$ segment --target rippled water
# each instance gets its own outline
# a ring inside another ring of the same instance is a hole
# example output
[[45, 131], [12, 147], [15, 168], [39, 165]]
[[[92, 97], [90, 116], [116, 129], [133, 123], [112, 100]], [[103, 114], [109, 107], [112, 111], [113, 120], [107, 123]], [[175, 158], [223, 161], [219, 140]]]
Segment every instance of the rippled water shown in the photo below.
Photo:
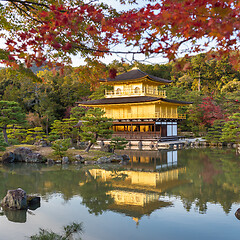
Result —
[[143, 151], [123, 152], [130, 155], [132, 161], [126, 166], [113, 165], [103, 166], [48, 166], [37, 164], [26, 164], [4, 165], [0, 167], [0, 199], [4, 197], [7, 190], [21, 187], [29, 194], [36, 194], [41, 197], [41, 204], [39, 208], [26, 211], [1, 211], [0, 220], [0, 239], [25, 239], [38, 232], [40, 227], [60, 233], [63, 226], [75, 221], [83, 223], [84, 231], [82, 239], [94, 240], [99, 239], [109, 240], [136, 239], [162, 239], [173, 240], [188, 239], [201, 240], [205, 239], [230, 240], [239, 239], [240, 222], [233, 213], [240, 207], [240, 159], [233, 150], [207, 149], [187, 149], [189, 150], [161, 151]]

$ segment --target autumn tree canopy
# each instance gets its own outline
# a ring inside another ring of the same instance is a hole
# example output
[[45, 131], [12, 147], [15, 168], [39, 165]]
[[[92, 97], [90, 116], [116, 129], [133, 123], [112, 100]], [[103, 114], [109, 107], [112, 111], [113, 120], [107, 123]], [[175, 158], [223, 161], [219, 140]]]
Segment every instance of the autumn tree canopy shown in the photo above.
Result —
[[[80, 54], [82, 58], [93, 57], [101, 57], [106, 54], [110, 54], [114, 52], [135, 54], [142, 53], [148, 56], [160, 53], [172, 60], [181, 52], [190, 53], [205, 51], [211, 52], [216, 51], [222, 55], [231, 52], [232, 61], [237, 65], [239, 61], [240, 20], [240, 2], [236, 0], [166, 0], [158, 1], [150, 0], [144, 2], [145, 6], [134, 5], [137, 1], [129, 1], [119, 0], [122, 4], [134, 3], [129, 10], [119, 11], [110, 7], [109, 2], [103, 3], [97, 0], [88, 1], [80, 0], [55, 1], [51, 0], [0, 0], [0, 29], [7, 49], [0, 49], [0, 57], [2, 62], [14, 65], [23, 60], [28, 67], [33, 63], [39, 66], [46, 62], [51, 67], [53, 63], [59, 65], [70, 62], [71, 54]], [[113, 51], [113, 47], [123, 43], [130, 48], [124, 51], [120, 49]]]

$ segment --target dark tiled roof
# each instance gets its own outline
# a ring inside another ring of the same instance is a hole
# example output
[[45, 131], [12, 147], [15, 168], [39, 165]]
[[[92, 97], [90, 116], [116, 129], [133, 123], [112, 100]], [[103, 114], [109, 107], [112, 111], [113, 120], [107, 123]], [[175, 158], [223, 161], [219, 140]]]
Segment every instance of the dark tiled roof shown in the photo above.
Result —
[[136, 103], [147, 102], [158, 101], [160, 100], [164, 102], [174, 103], [181, 104], [190, 104], [193, 102], [189, 102], [174, 100], [170, 100], [170, 99], [154, 97], [146, 96], [140, 96], [138, 97], [130, 97], [112, 98], [107, 98], [95, 100], [81, 102], [77, 102], [78, 104], [87, 105], [96, 105], [115, 104], [119, 104]]
[[138, 69], [134, 69], [134, 70], [129, 71], [125, 73], [118, 75], [113, 79], [109, 78], [107, 78], [107, 81], [103, 79], [100, 79], [100, 82], [110, 82], [125, 81], [137, 79], [145, 77], [147, 77], [153, 81], [159, 82], [162, 83], [170, 83], [173, 81], [164, 79], [151, 75], [150, 75]]
[[182, 101], [169, 99], [164, 98], [160, 99], [165, 102], [173, 103], [182, 104], [192, 104], [193, 102]]

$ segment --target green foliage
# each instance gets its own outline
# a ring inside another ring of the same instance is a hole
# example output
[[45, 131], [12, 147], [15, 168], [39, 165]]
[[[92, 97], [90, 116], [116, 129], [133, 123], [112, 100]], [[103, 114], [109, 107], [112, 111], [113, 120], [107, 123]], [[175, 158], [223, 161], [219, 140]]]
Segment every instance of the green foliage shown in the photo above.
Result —
[[17, 102], [9, 101], [2, 101], [4, 100], [0, 101], [0, 127], [3, 127], [7, 125], [12, 125], [16, 124], [25, 123], [25, 114]]
[[70, 139], [59, 139], [53, 142], [51, 147], [54, 151], [54, 155], [55, 155], [61, 158], [64, 156], [65, 156], [66, 152], [69, 148], [71, 144], [70, 143]]
[[52, 142], [60, 138], [60, 135], [56, 134], [51, 132], [49, 136], [47, 138], [48, 141], [51, 142]]
[[212, 127], [209, 128], [207, 134], [205, 138], [210, 142], [215, 143], [221, 142], [222, 132], [223, 126], [224, 128], [225, 121], [223, 120], [217, 120], [213, 123]]
[[[83, 232], [83, 230], [82, 223], [77, 223], [73, 222], [73, 223], [66, 226], [64, 226], [64, 232], [61, 234], [54, 233], [54, 232], [43, 229], [40, 228], [39, 233], [30, 237], [30, 239], [35, 240], [70, 240], [75, 239], [74, 236], [76, 234], [82, 234]], [[79, 240], [82, 238], [78, 238]]]
[[172, 70], [172, 66], [169, 64], [148, 64], [136, 63], [137, 67], [144, 72], [145, 72], [151, 75], [159, 77], [165, 79], [171, 79], [171, 75], [170, 75]]
[[27, 134], [27, 130], [23, 127], [19, 125], [9, 125], [7, 129], [7, 132], [9, 143], [14, 144], [18, 144], [24, 142], [25, 142]]
[[81, 118], [85, 116], [86, 110], [85, 108], [76, 106], [76, 107], [71, 108], [70, 115], [71, 118], [75, 118], [76, 120], [80, 120]]
[[46, 135], [42, 128], [43, 127], [37, 127], [33, 128], [27, 129], [26, 138], [24, 142], [32, 144], [41, 139], [45, 139], [46, 137]]
[[50, 125], [57, 119], [62, 119], [65, 115], [66, 109], [74, 105], [79, 100], [91, 94], [90, 88], [90, 84], [82, 81], [79, 74], [75, 70], [75, 68], [65, 68], [64, 74], [61, 74], [57, 71], [53, 72], [48, 70], [40, 71], [36, 75], [29, 69], [20, 66], [17, 70], [9, 68], [0, 69], [0, 100], [19, 102], [18, 103], [26, 113], [36, 113], [41, 121], [41, 124], [47, 132]]
[[99, 88], [95, 89], [97, 90], [95, 91], [88, 97], [92, 100], [100, 99], [104, 98], [105, 92], [106, 91], [113, 90], [113, 87], [112, 86], [104, 85], [100, 85]]
[[187, 76], [191, 77], [187, 79], [185, 78], [183, 82], [181, 78], [177, 80], [177, 85], [179, 82], [179, 80], [183, 83], [187, 81], [188, 88], [194, 91], [198, 91], [199, 90], [205, 93], [209, 94], [213, 92], [215, 93], [219, 93], [224, 85], [231, 81], [240, 74], [235, 70], [234, 70], [227, 57], [223, 57], [223, 58], [219, 60], [213, 59], [209, 59], [206, 54], [199, 54], [190, 58], [185, 65], [185, 69], [179, 71], [181, 74], [181, 76]]
[[7, 131], [6, 133], [6, 131], [9, 125], [22, 124], [26, 123], [25, 118], [26, 118], [25, 114], [21, 108], [18, 103], [11, 101], [5, 101], [1, 100], [0, 103], [0, 128], [2, 128], [4, 136], [6, 143], [8, 143]]
[[61, 136], [59, 137], [63, 139], [68, 138], [72, 138], [77, 135], [77, 128], [74, 127], [77, 123], [78, 122], [76, 118], [69, 118], [65, 119], [61, 120], [63, 121], [57, 120], [55, 120], [51, 128], [52, 130], [50, 134], [52, 136], [49, 138], [56, 136]]
[[87, 112], [85, 117], [83, 117], [84, 123], [83, 121], [83, 125], [81, 128], [82, 132], [80, 132], [80, 135], [83, 141], [89, 141], [89, 144], [86, 150], [87, 151], [89, 151], [90, 147], [96, 142], [98, 138], [102, 138], [106, 139], [110, 138], [113, 132], [110, 128], [112, 125], [112, 120], [108, 118], [102, 116], [106, 113], [105, 112], [99, 108], [95, 108], [93, 109], [89, 109]]
[[222, 131], [222, 135], [221, 140], [227, 142], [234, 142], [239, 144], [240, 142], [240, 113], [235, 113], [230, 117], [228, 122], [226, 122]]
[[5, 141], [2, 133], [0, 133], [0, 151], [5, 151], [7, 146], [9, 145], [5, 142]]
[[113, 150], [118, 149], [123, 150], [126, 146], [128, 142], [125, 138], [119, 137], [115, 137], [111, 138], [111, 140], [110, 145]]

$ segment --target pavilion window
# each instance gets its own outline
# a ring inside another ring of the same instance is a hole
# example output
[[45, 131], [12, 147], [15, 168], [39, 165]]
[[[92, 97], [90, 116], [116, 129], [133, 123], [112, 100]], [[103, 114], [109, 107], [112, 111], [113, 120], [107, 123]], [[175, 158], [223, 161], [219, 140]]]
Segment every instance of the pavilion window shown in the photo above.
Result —
[[135, 87], [134, 92], [135, 93], [140, 93], [140, 88], [139, 87]]
[[167, 136], [173, 136], [172, 133], [172, 125], [169, 125], [168, 123], [167, 128]]
[[177, 136], [177, 123], [173, 125], [172, 128], [172, 132], [173, 136]]
[[122, 93], [122, 90], [119, 88], [116, 89], [116, 94], [119, 95], [123, 94]]

